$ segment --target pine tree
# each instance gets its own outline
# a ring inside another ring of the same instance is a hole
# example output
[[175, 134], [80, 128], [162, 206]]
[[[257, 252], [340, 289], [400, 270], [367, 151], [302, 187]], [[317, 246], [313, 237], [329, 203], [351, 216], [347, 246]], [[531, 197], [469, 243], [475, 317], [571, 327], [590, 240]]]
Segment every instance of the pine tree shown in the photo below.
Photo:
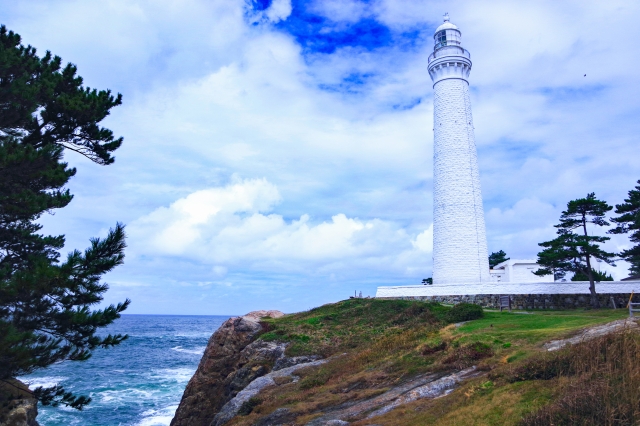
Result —
[[555, 277], [561, 278], [568, 272], [581, 273], [588, 277], [590, 283], [591, 305], [595, 308], [599, 308], [599, 302], [597, 296], [591, 258], [599, 259], [609, 264], [613, 265], [615, 254], [601, 250], [599, 244], [608, 241], [609, 237], [589, 235], [587, 229], [588, 223], [598, 226], [608, 226], [609, 224], [605, 219], [606, 213], [612, 209], [606, 202], [596, 199], [594, 193], [590, 193], [584, 198], [570, 201], [567, 205], [567, 209], [561, 213], [560, 224], [556, 225], [558, 237], [550, 241], [538, 244], [545, 249], [538, 253], [538, 264], [543, 266], [534, 273], [541, 276], [553, 273]]
[[501, 251], [490, 253], [492, 254], [488, 257], [489, 261], [490, 268], [493, 268], [499, 264], [510, 259], [503, 250], [499, 250]]
[[[596, 282], [607, 281], [614, 281], [613, 277], [605, 272], [598, 271], [592, 268], [592, 276]], [[570, 281], [589, 281], [589, 276], [581, 272], [576, 272]]]
[[629, 191], [629, 195], [623, 204], [616, 205], [615, 213], [620, 215], [610, 219], [619, 226], [609, 231], [611, 234], [618, 234], [631, 233], [629, 240], [635, 244], [631, 249], [623, 250], [620, 254], [621, 258], [629, 262], [631, 266], [629, 271], [631, 276], [640, 275], [640, 179], [635, 189]]
[[[97, 329], [112, 324], [128, 306], [129, 301], [96, 310], [90, 308], [101, 302], [109, 286], [100, 282], [101, 276], [123, 262], [125, 243], [124, 227], [118, 223], [104, 239], [91, 239], [90, 247], [83, 252], [74, 250], [62, 261], [59, 252], [65, 245], [64, 235], [53, 236], [40, 234], [42, 227], [37, 221], [43, 214], [67, 206], [74, 197], [64, 187], [77, 171], [62, 160], [65, 150], [78, 152], [98, 164], [107, 165], [114, 161], [112, 154], [122, 143], [122, 138], [116, 139], [110, 130], [100, 127], [98, 123], [109, 114], [109, 110], [121, 103], [121, 95], [84, 88], [82, 78], [76, 75], [76, 67], [70, 64], [63, 68], [59, 57], [47, 53], [40, 59], [32, 46], [22, 46], [20, 36], [1, 26], [0, 31], [0, 380], [9, 383], [11, 379], [65, 360], [80, 361], [89, 358], [93, 349], [117, 345], [128, 337], [120, 335], [96, 336]], [[63, 404], [79, 409], [89, 402], [90, 398], [74, 395], [59, 386], [34, 389], [34, 396], [44, 404]]]

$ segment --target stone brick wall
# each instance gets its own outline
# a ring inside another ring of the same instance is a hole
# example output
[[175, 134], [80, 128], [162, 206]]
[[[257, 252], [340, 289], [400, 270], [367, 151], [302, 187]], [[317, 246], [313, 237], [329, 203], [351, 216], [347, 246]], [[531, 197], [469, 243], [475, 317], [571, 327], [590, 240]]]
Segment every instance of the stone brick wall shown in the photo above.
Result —
[[447, 78], [436, 83], [434, 87], [434, 217], [433, 279], [434, 284], [442, 284], [466, 282], [485, 282], [490, 280], [484, 215], [471, 108], [468, 82], [462, 78]]
[[[515, 294], [510, 296], [513, 309], [523, 309], [527, 310], [542, 309], [560, 310], [590, 307], [590, 295], [586, 294]], [[499, 299], [501, 295], [497, 294], [485, 294], [483, 295], [430, 296], [382, 298], [379, 299], [390, 299], [413, 300], [431, 301], [446, 304], [455, 304], [463, 302], [477, 304], [486, 308], [490, 308], [499, 309]], [[613, 298], [617, 308], [625, 308], [629, 299], [630, 294], [614, 293], [616, 294], [599, 294], [598, 296], [602, 307], [607, 307], [612, 308], [611, 298]], [[638, 301], [639, 296], [635, 296], [633, 301]]]

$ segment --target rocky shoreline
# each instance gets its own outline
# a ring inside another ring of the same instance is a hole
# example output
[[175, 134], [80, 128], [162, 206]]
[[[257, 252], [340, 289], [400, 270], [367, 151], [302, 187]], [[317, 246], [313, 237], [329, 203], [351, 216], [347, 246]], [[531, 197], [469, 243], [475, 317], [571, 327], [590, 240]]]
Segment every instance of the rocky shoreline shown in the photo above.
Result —
[[[390, 424], [433, 424], [438, 418], [458, 417], [457, 424], [469, 424], [471, 418], [491, 418], [493, 410], [511, 410], [503, 424], [518, 424], [526, 416], [535, 416], [544, 404], [532, 406], [526, 396], [546, 390], [551, 405], [555, 404], [554, 396], [564, 392], [563, 380], [538, 380], [539, 372], [530, 377], [522, 372], [544, 368], [550, 358], [582, 360], [580, 353], [610, 346], [612, 351], [623, 343], [639, 346], [636, 321], [622, 318], [624, 311], [600, 310], [555, 312], [549, 311], [520, 315], [492, 312], [469, 318], [457, 317], [473, 313], [469, 305], [445, 306], [414, 301], [353, 299], [286, 316], [277, 311], [260, 311], [227, 320], [211, 337], [196, 372], [188, 384], [171, 425], [192, 426], [271, 426], [304, 425], [309, 426]], [[572, 376], [569, 371], [568, 377], [597, 391], [595, 382]], [[575, 344], [581, 348], [568, 350]]]
[[13, 379], [6, 382], [0, 382], [0, 426], [39, 426], [36, 418], [38, 413], [37, 408], [37, 400], [32, 397], [27, 385], [17, 380]]
[[[260, 320], [266, 317], [276, 319], [285, 315], [278, 311], [255, 311], [244, 316], [227, 319], [211, 337], [198, 367], [186, 388], [179, 406], [170, 426], [222, 426], [230, 422], [247, 408], [264, 388], [274, 389], [280, 386], [298, 382], [299, 378], [294, 374], [303, 368], [316, 367], [343, 356], [339, 354], [323, 359], [320, 355], [286, 356], [287, 343], [261, 340], [259, 336], [270, 329], [268, 324]], [[465, 380], [485, 373], [473, 367], [444, 373], [424, 374], [392, 387], [375, 397], [352, 402], [344, 406], [327, 407], [317, 410], [317, 417], [306, 424], [310, 426], [337, 425], [349, 424], [344, 420], [356, 417], [381, 415], [401, 405], [423, 398], [436, 398], [448, 394]], [[287, 408], [279, 408], [257, 420], [256, 426], [270, 426], [295, 424], [295, 415]]]
[[284, 315], [281, 311], [255, 311], [243, 316], [231, 318], [221, 325], [211, 337], [198, 367], [186, 388], [179, 406], [170, 426], [220, 426], [235, 416], [240, 408], [264, 387], [277, 384], [277, 380], [289, 376], [291, 382], [297, 379], [291, 375], [299, 368], [318, 365], [324, 361], [315, 356], [286, 357], [284, 353], [286, 345], [282, 343], [260, 341], [255, 339], [264, 331], [260, 318], [278, 318]]

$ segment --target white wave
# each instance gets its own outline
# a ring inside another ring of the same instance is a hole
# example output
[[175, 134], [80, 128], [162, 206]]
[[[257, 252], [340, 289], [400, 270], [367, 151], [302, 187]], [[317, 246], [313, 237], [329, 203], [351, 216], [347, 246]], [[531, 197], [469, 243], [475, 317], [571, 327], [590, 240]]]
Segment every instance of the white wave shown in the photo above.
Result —
[[193, 333], [176, 333], [173, 337], [185, 338], [192, 339], [208, 338], [212, 335], [215, 330], [213, 331], [209, 331]]
[[144, 390], [132, 388], [117, 390], [108, 390], [92, 393], [92, 397], [95, 397], [100, 403], [107, 404], [119, 404], [136, 401], [148, 400], [154, 396], [152, 392]]
[[185, 383], [189, 381], [193, 375], [196, 368], [184, 368], [162, 369], [155, 369], [151, 371], [150, 377], [154, 379], [161, 379], [175, 381], [179, 383]]
[[178, 405], [174, 405], [158, 410], [149, 410], [142, 413], [143, 419], [136, 426], [166, 426], [170, 425], [170, 423], [177, 409]]
[[41, 386], [45, 388], [54, 386], [67, 379], [67, 377], [59, 376], [45, 376], [41, 377], [20, 377], [17, 379], [28, 385], [30, 389], [34, 389]]
[[193, 354], [197, 355], [201, 355], [205, 352], [206, 346], [203, 346], [192, 349], [186, 349], [181, 347], [183, 346], [177, 346], [170, 349], [179, 352]]

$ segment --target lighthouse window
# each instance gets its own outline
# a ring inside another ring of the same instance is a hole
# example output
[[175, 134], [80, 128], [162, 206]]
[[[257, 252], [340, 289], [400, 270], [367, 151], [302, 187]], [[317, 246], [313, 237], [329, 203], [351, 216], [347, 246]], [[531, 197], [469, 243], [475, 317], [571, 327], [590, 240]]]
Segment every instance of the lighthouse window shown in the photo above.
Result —
[[446, 31], [442, 30], [444, 31], [440, 31], [436, 36], [436, 47], [446, 46], [447, 44]]

